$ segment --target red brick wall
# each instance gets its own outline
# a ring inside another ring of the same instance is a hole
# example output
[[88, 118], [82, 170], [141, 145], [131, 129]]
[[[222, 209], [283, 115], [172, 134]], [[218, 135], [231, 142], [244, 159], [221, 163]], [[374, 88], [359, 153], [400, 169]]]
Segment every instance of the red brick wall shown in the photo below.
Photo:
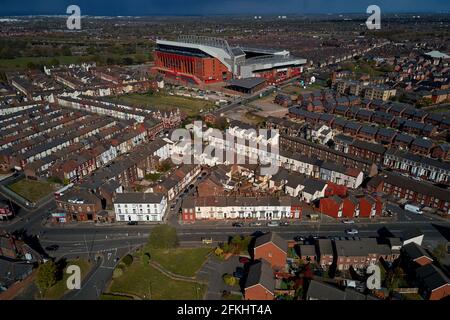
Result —
[[270, 263], [272, 267], [281, 268], [285, 266], [287, 258], [287, 254], [279, 248], [273, 244], [272, 243], [268, 243], [254, 249], [254, 259], [262, 259], [262, 258], [266, 260]]
[[346, 217], [354, 217], [355, 212], [356, 208], [356, 205], [351, 201], [347, 198], [345, 198], [343, 204], [343, 216]]
[[267, 291], [263, 286], [259, 285], [255, 285], [255, 286], [248, 288], [245, 289], [245, 300], [272, 300], [274, 299], [274, 295], [272, 293]]
[[339, 205], [330, 198], [323, 198], [321, 199], [320, 200], [320, 208], [322, 213], [330, 216], [336, 218], [338, 218]]
[[432, 263], [432, 260], [428, 259], [430, 258], [425, 257], [421, 257], [415, 260], [415, 262], [421, 266], [424, 266]]
[[450, 295], [450, 284], [447, 284], [447, 285], [440, 288], [434, 291], [430, 294], [429, 300], [439, 300], [444, 298]]

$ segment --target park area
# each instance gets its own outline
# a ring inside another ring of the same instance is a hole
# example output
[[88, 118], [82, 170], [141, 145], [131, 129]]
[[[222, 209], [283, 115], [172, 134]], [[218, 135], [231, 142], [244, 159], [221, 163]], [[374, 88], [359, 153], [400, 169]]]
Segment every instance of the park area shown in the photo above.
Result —
[[188, 248], [177, 247], [176, 232], [167, 225], [162, 225], [153, 229], [148, 244], [137, 251], [124, 257], [113, 272], [113, 279], [102, 299], [120, 299], [127, 297], [134, 299], [169, 300], [202, 300], [206, 291], [206, 283], [197, 279], [196, 274], [208, 258], [211, 248], [204, 247]]
[[[86, 277], [89, 273], [92, 267], [92, 266], [87, 260], [83, 259], [76, 259], [78, 260], [59, 261], [55, 263], [50, 263], [45, 266], [40, 268], [36, 282], [38, 288], [41, 288], [42, 295], [40, 295], [40, 298], [50, 300], [57, 300], [61, 299], [64, 295], [70, 291], [67, 287], [66, 283], [69, 275], [66, 271], [68, 266], [72, 265], [76, 265], [80, 267], [81, 273], [82, 278]], [[49, 267], [50, 264], [53, 268]]]
[[133, 93], [110, 98], [111, 102], [122, 103], [137, 106], [153, 108], [163, 111], [171, 110], [176, 107], [187, 114], [187, 116], [195, 116], [203, 111], [212, 109], [215, 106], [213, 102], [205, 100], [179, 96], [164, 94], [166, 93], [147, 93], [143, 94]]
[[8, 188], [27, 200], [34, 203], [38, 201], [48, 195], [54, 192], [54, 189], [51, 183], [43, 181], [30, 180], [26, 179], [22, 179], [8, 186]]

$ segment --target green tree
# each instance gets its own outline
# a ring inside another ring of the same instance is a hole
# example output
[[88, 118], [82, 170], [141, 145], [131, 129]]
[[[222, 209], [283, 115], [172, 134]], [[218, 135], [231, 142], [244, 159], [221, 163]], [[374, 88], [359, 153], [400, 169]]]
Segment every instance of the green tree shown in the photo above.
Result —
[[127, 254], [122, 260], [122, 261], [128, 268], [133, 262], [133, 257], [129, 254]]
[[58, 269], [54, 261], [50, 260], [45, 263], [40, 265], [37, 273], [36, 284], [41, 291], [45, 294], [46, 289], [47, 290], [55, 284], [56, 284], [57, 280]]
[[447, 247], [445, 243], [440, 243], [433, 249], [432, 253], [435, 258], [440, 262], [445, 256], [447, 252]]
[[177, 247], [179, 242], [176, 230], [174, 227], [164, 224], [155, 227], [151, 232], [149, 238], [149, 247], [157, 249], [166, 249], [173, 248]]

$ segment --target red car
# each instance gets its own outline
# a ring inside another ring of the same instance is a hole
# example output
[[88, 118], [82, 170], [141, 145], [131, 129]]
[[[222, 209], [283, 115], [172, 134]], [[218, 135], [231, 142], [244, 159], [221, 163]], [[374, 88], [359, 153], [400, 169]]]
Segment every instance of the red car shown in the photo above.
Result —
[[239, 260], [239, 262], [243, 264], [248, 264], [246, 263], [250, 262], [250, 259], [246, 257], [240, 257]]

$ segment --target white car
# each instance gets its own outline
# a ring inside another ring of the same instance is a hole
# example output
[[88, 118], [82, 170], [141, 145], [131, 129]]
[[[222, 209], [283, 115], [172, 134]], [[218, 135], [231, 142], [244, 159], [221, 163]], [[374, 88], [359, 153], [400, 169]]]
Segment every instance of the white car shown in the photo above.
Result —
[[272, 222], [268, 222], [267, 225], [269, 227], [278, 227], [279, 225], [279, 223], [275, 221], [270, 221]]
[[346, 219], [342, 221], [344, 224], [353, 224], [356, 222], [354, 220], [350, 220]]
[[355, 235], [359, 233], [359, 231], [355, 229], [349, 229], [345, 230], [346, 234], [351, 235]]

